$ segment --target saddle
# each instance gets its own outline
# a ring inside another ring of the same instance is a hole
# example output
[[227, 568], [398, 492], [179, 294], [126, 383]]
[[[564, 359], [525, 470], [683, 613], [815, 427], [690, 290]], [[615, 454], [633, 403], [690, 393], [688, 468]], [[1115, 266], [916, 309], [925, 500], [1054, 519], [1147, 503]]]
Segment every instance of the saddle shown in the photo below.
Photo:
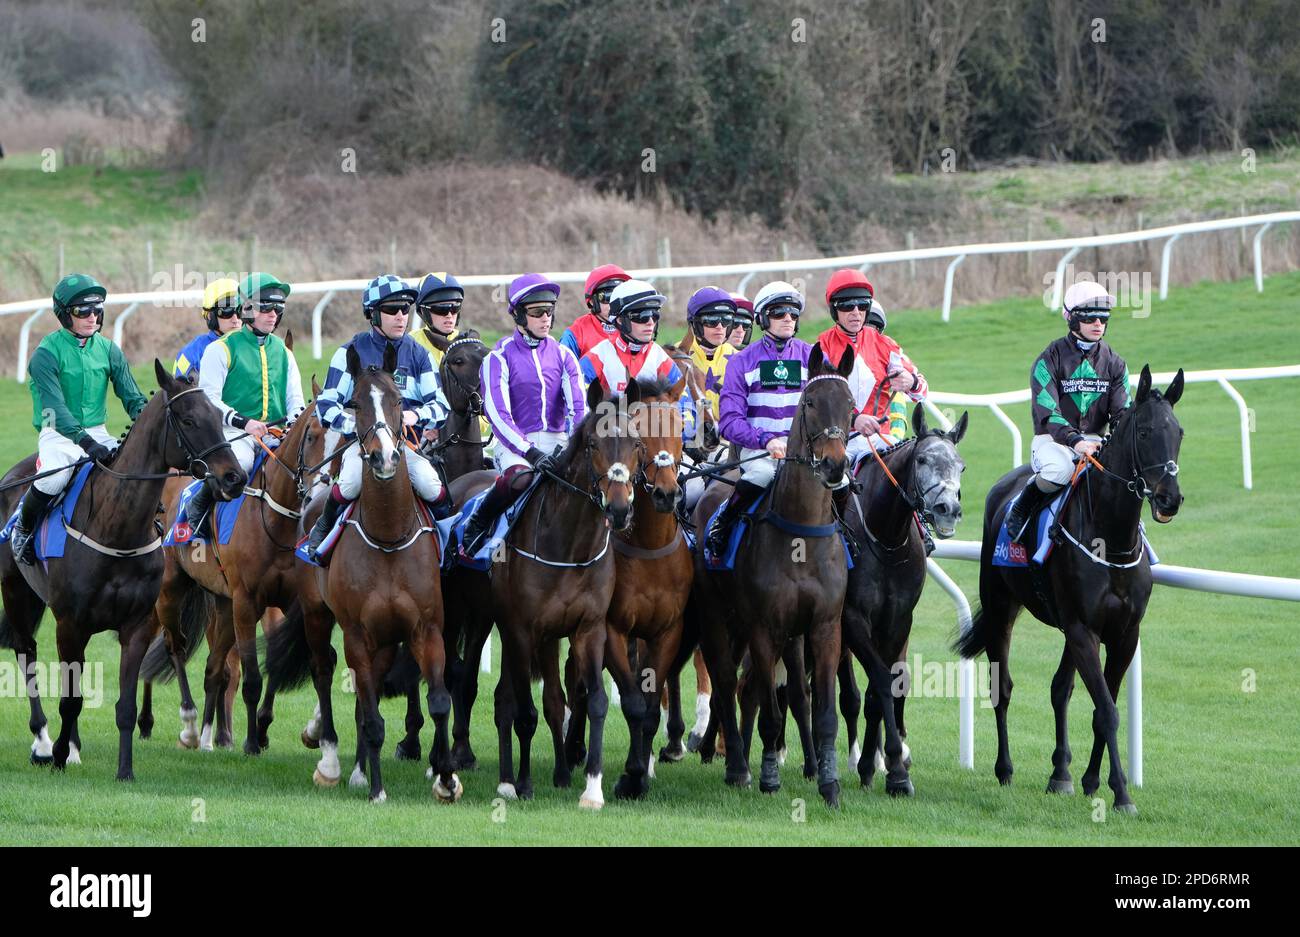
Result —
[[[837, 520], [829, 524], [813, 526], [795, 524], [772, 511], [767, 505], [772, 489], [768, 488], [736, 520], [728, 534], [727, 548], [722, 556], [715, 556], [709, 549], [706, 542], [702, 547], [706, 566], [712, 571], [732, 571], [748, 528], [759, 523], [767, 522], [796, 537], [825, 537], [838, 534], [844, 550], [848, 569], [854, 568], [853, 554], [843, 527]], [[712, 514], [705, 529], [709, 529], [725, 506], [725, 499]]]
[[[176, 518], [164, 541], [164, 546], [182, 546], [203, 542], [210, 542], [212, 530], [216, 529], [216, 541], [218, 545], [227, 545], [233, 534], [240, 511], [246, 499], [246, 494], [242, 493], [236, 498], [229, 501], [216, 501], [199, 525], [202, 531], [191, 529], [186, 517], [188, 504], [198, 492], [204, 481], [196, 480], [187, 485], [180, 493]], [[265, 451], [258, 449], [248, 476], [250, 480], [255, 477], [267, 457]]]
[[[64, 556], [68, 536], [67, 531], [71, 523], [76, 507], [94, 464], [86, 464], [79, 469], [71, 482], [51, 503], [45, 514], [38, 523], [31, 542], [40, 561]], [[8, 542], [22, 510], [25, 495], [18, 502], [0, 534], [0, 543]]]

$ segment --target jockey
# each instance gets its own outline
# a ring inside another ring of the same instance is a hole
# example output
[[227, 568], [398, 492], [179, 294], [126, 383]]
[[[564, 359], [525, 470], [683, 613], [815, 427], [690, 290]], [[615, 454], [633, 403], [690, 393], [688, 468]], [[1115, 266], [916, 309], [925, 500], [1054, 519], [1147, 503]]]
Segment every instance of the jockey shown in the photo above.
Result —
[[597, 344], [616, 333], [616, 327], [610, 320], [610, 300], [612, 291], [619, 283], [629, 280], [630, 276], [619, 266], [607, 263], [592, 270], [585, 283], [584, 298], [589, 311], [577, 319], [562, 335], [561, 341], [579, 360]]
[[804, 305], [803, 295], [789, 283], [777, 280], [762, 287], [755, 300], [755, 321], [763, 333], [760, 339], [730, 358], [721, 395], [720, 432], [724, 439], [740, 446], [742, 460], [767, 452], [770, 457], [744, 462], [733, 493], [707, 535], [707, 546], [715, 557], [723, 552], [731, 525], [774, 479], [778, 460], [786, 456], [786, 443], [806, 378], [811, 345], [794, 337]]
[[416, 292], [415, 302], [417, 311], [425, 324], [423, 328], [414, 328], [411, 332], [411, 338], [428, 352], [436, 369], [441, 366], [444, 351], [435, 346], [432, 340], [435, 336], [448, 343], [458, 335], [458, 320], [464, 297], [464, 290], [456, 278], [448, 273], [428, 273], [422, 280]]
[[[619, 283], [610, 294], [609, 317], [617, 331], [591, 348], [579, 362], [584, 385], [598, 380], [607, 395], [624, 393], [630, 380], [659, 379], [675, 384], [683, 376], [678, 366], [656, 341], [662, 306], [666, 299], [648, 282], [631, 279]], [[693, 400], [684, 392], [679, 403], [683, 419], [683, 440], [688, 443], [695, 437], [696, 417]]]
[[838, 361], [848, 347], [854, 351], [854, 367], [848, 379], [854, 398], [853, 430], [856, 434], [847, 446], [851, 470], [872, 448], [884, 449], [899, 440], [885, 437], [890, 432], [891, 414], [895, 395], [901, 393], [917, 403], [924, 399], [928, 389], [924, 378], [893, 340], [884, 335], [886, 319], [883, 309], [876, 310], [873, 286], [858, 270], [845, 269], [834, 272], [824, 294], [835, 326], [820, 334], [818, 341], [827, 360]]
[[726, 341], [737, 312], [736, 302], [729, 293], [716, 287], [706, 286], [693, 293], [687, 303], [687, 321], [694, 339], [688, 352], [693, 362], [705, 376], [705, 402], [715, 416], [719, 413], [719, 394], [723, 384], [727, 361], [738, 350]]
[[1032, 476], [1006, 518], [1006, 527], [1013, 542], [1019, 542], [1032, 514], [1071, 480], [1076, 460], [1094, 454], [1100, 447], [1099, 436], [1108, 425], [1112, 428], [1121, 411], [1130, 404], [1128, 370], [1124, 359], [1117, 355], [1103, 339], [1115, 299], [1099, 283], [1084, 280], [1067, 289], [1061, 311], [1070, 331], [1047, 346], [1031, 369], [1032, 414], [1035, 434], [1031, 449]]
[[482, 384], [486, 414], [500, 445], [495, 460], [502, 473], [467, 523], [460, 549], [462, 557], [474, 555], [480, 539], [530, 482], [530, 468], [551, 464], [555, 452], [567, 445], [569, 435], [584, 418], [585, 404], [578, 361], [569, 346], [550, 338], [560, 287], [540, 274], [530, 272], [513, 280], [508, 290], [508, 311], [516, 326], [514, 333], [502, 338], [482, 364]]
[[[398, 362], [392, 378], [402, 396], [401, 431], [404, 437], [408, 427], [417, 431], [444, 422], [449, 409], [439, 383], [438, 373], [427, 351], [406, 332], [417, 291], [393, 274], [372, 278], [362, 294], [362, 311], [371, 328], [357, 334], [335, 352], [328, 369], [326, 383], [317, 400], [317, 411], [322, 424], [350, 441], [355, 438], [355, 417], [343, 407], [352, 397], [354, 382], [347, 369], [348, 348], [355, 350], [363, 367], [382, 366], [387, 348], [394, 345]], [[308, 550], [313, 556], [335, 523], [341, 507], [360, 496], [364, 463], [360, 445], [350, 445], [344, 452], [338, 478], [309, 537]], [[409, 445], [402, 444], [408, 476], [417, 495], [434, 506], [435, 515], [446, 514], [451, 502], [432, 463]]]
[[135, 382], [121, 349], [98, 332], [102, 329], [106, 289], [91, 276], [74, 273], [60, 280], [53, 291], [53, 308], [63, 328], [43, 338], [29, 362], [29, 385], [33, 403], [33, 424], [39, 433], [37, 472], [69, 468], [35, 480], [23, 499], [21, 513], [11, 533], [11, 549], [16, 559], [29, 565], [35, 562], [30, 539], [51, 500], [65, 488], [72, 476], [71, 464], [87, 457], [108, 464], [118, 443], [105, 429], [107, 391], [110, 380], [130, 419], [135, 420], [148, 401]]
[[[199, 385], [222, 414], [223, 431], [242, 469], [250, 475], [258, 441], [268, 433], [269, 424], [295, 418], [305, 407], [300, 375], [294, 355], [274, 332], [283, 316], [289, 285], [266, 273], [250, 273], [238, 286], [242, 327], [207, 345], [199, 362]], [[216, 494], [207, 483], [201, 485], [187, 505], [186, 520], [192, 530], [197, 531]]]
[[729, 294], [736, 306], [736, 311], [733, 317], [733, 323], [726, 340], [734, 349], [739, 350], [747, 346], [751, 340], [754, 315], [754, 304], [739, 292], [733, 292]]
[[178, 354], [174, 367], [174, 376], [192, 380], [196, 378], [203, 353], [209, 344], [222, 336], [239, 328], [242, 324], [239, 316], [240, 306], [237, 281], [232, 278], [222, 278], [209, 283], [204, 292], [200, 314], [207, 327], [208, 331], [192, 339]]

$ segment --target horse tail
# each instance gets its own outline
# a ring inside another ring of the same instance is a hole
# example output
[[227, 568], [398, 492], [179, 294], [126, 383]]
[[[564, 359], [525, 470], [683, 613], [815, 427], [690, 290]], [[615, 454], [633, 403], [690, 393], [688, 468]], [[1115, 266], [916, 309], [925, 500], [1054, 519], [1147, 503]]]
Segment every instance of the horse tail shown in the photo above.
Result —
[[[213, 614], [215, 603], [212, 595], [196, 583], [191, 583], [180, 602], [178, 617], [181, 646], [178, 650], [183, 665], [190, 660], [200, 645]], [[142, 661], [140, 673], [141, 679], [151, 682], [166, 683], [175, 679], [177, 675], [171, 651], [163, 634], [155, 635]]]
[[312, 678], [311, 653], [305, 630], [305, 617], [300, 603], [296, 598], [285, 611], [284, 617], [266, 641], [266, 673], [280, 691], [294, 689], [305, 684]]
[[953, 650], [957, 652], [965, 659], [973, 658], [987, 649], [988, 636], [986, 632], [986, 616], [983, 607], [977, 604], [973, 612], [972, 622], [970, 628], [956, 638], [952, 646]]
[[392, 664], [381, 682], [380, 691], [381, 698], [388, 699], [400, 697], [405, 698], [411, 690], [418, 688], [421, 677], [420, 667], [408, 649], [408, 645], [404, 642], [399, 645]]

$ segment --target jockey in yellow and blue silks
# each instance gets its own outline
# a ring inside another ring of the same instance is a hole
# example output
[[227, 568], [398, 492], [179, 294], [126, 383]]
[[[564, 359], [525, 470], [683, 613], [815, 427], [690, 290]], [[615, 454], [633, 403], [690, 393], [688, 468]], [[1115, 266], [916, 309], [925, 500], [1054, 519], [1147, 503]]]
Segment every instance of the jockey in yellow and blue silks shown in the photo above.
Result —
[[415, 303], [419, 318], [410, 323], [410, 337], [428, 352], [436, 369], [441, 366], [444, 351], [436, 346], [432, 340], [435, 336], [447, 342], [454, 340], [459, 332], [458, 322], [465, 291], [455, 277], [445, 272], [427, 273], [416, 290]]
[[[212, 403], [222, 412], [223, 431], [243, 471], [251, 473], [258, 442], [268, 433], [270, 424], [294, 419], [305, 407], [300, 374], [294, 355], [274, 332], [282, 320], [290, 286], [268, 273], [251, 273], [240, 282], [238, 294], [242, 327], [208, 344], [199, 363], [199, 385]], [[195, 532], [216, 495], [205, 482], [187, 504], [186, 521]]]
[[[680, 369], [656, 341], [662, 306], [666, 299], [648, 282], [631, 279], [617, 283], [610, 294], [609, 317], [617, 331], [595, 345], [579, 360], [584, 385], [598, 380], [607, 395], [623, 394], [631, 380], [658, 379], [674, 385], [682, 376]], [[683, 443], [696, 446], [696, 409], [689, 393], [684, 392], [678, 405], [683, 419]]]
[[[355, 350], [363, 367], [382, 366], [387, 347], [394, 345], [398, 362], [392, 378], [402, 396], [403, 432], [410, 427], [418, 434], [445, 421], [449, 410], [439, 382], [438, 371], [428, 353], [406, 331], [417, 292], [394, 274], [377, 276], [367, 286], [362, 296], [363, 314], [371, 326], [340, 347], [331, 360], [325, 386], [317, 401], [318, 415], [323, 425], [347, 439], [355, 437], [355, 419], [342, 405], [352, 397], [353, 381], [347, 369], [348, 348]], [[354, 445], [345, 450], [338, 479], [309, 538], [309, 549], [313, 554], [335, 523], [341, 506], [356, 499], [361, 491], [363, 464], [360, 446]], [[410, 446], [403, 446], [407, 471], [416, 494], [434, 505], [436, 513], [444, 513], [451, 502], [431, 462]]]
[[43, 338], [33, 355], [28, 370], [33, 407], [33, 424], [38, 431], [38, 473], [69, 467], [35, 480], [23, 499], [21, 515], [11, 533], [11, 550], [20, 563], [33, 564], [31, 537], [50, 502], [64, 489], [72, 477], [71, 465], [88, 456], [98, 462], [109, 463], [118, 442], [105, 430], [107, 391], [110, 383], [133, 421], [148, 402], [136, 384], [120, 347], [98, 333], [102, 330], [106, 289], [91, 276], [74, 273], [61, 279], [53, 291], [53, 308], [63, 328]]
[[175, 377], [192, 380], [196, 378], [203, 354], [208, 345], [222, 336], [241, 328], [239, 290], [239, 282], [232, 278], [222, 278], [209, 283], [204, 292], [200, 314], [208, 330], [188, 342], [177, 356], [173, 372]]

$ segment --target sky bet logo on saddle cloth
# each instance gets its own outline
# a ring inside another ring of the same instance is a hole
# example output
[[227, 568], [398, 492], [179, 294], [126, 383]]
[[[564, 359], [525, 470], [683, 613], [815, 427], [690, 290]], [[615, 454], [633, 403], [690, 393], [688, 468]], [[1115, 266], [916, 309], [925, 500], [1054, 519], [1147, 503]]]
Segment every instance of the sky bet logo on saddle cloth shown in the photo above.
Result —
[[785, 388], [799, 389], [802, 385], [802, 363], [796, 359], [777, 359], [759, 362], [759, 378], [761, 386], [766, 389]]

